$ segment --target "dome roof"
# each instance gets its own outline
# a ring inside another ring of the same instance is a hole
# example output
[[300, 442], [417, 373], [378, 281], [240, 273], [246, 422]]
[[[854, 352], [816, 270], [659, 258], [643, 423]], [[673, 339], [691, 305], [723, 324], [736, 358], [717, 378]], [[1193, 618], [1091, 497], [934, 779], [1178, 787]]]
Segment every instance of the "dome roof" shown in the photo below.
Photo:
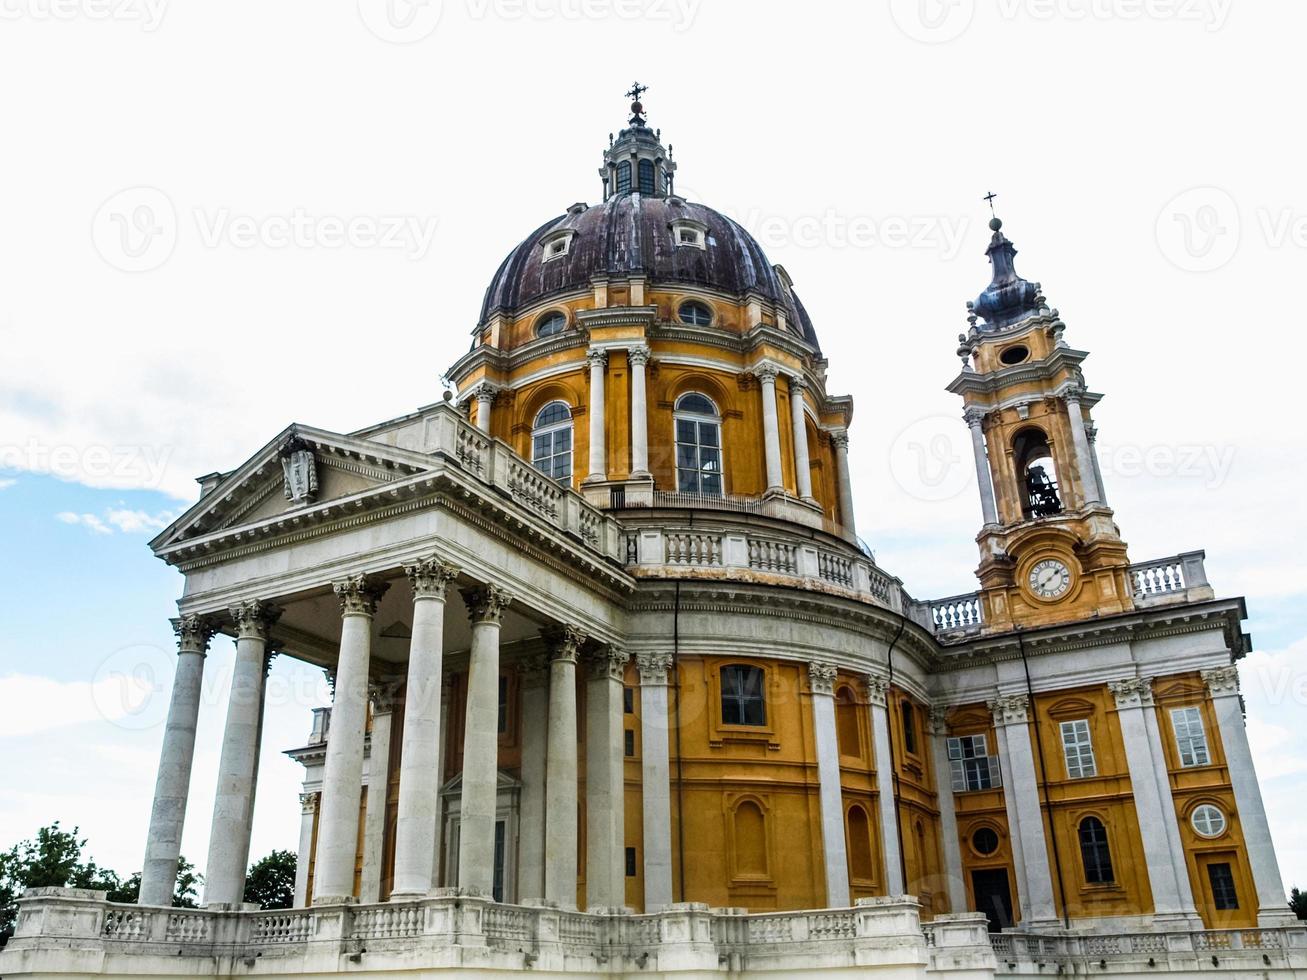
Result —
[[[481, 316], [482, 324], [496, 311], [513, 312], [552, 295], [589, 288], [594, 275], [645, 274], [652, 289], [665, 284], [697, 285], [739, 296], [754, 291], [787, 311], [787, 320], [812, 347], [820, 349], [810, 320], [799, 298], [786, 287], [756, 240], [736, 222], [709, 207], [674, 197], [633, 193], [616, 194], [602, 204], [590, 207], [578, 205], [540, 227], [506, 257], [486, 290]], [[680, 219], [695, 223], [705, 228], [705, 248], [674, 245], [671, 225]], [[574, 233], [566, 254], [545, 262], [544, 241], [565, 230]]]

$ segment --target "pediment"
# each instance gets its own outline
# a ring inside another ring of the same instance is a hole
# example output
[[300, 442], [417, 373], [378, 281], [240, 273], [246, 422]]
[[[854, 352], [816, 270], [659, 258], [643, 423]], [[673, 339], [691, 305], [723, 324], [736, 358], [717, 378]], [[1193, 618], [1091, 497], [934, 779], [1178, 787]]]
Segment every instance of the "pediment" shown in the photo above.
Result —
[[432, 459], [420, 453], [296, 424], [282, 431], [238, 468], [218, 478], [198, 501], [150, 543], [156, 553], [182, 541], [251, 524], [381, 488], [394, 481], [431, 469]]

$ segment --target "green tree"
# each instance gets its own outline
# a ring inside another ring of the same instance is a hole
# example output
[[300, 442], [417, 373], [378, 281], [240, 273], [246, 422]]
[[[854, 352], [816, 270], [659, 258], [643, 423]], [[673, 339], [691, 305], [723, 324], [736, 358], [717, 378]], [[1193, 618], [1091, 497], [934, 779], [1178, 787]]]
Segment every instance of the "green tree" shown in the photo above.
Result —
[[1294, 887], [1291, 892], [1289, 904], [1290, 908], [1300, 920], [1307, 920], [1307, 893], [1302, 892], [1299, 888]]
[[279, 909], [290, 908], [293, 904], [297, 862], [296, 854], [288, 850], [275, 850], [250, 866], [245, 883], [244, 902], [257, 904], [263, 909]]

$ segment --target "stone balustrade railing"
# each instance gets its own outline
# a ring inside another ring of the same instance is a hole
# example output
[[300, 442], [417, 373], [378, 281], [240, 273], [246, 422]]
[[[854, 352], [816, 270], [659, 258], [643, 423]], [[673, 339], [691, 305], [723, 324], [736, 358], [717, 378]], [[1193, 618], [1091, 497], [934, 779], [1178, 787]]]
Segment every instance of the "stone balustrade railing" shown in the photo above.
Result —
[[899, 580], [882, 571], [863, 552], [833, 538], [827, 539], [774, 526], [761, 527], [747, 517], [734, 518], [724, 515], [711, 524], [674, 521], [659, 517], [644, 518], [629, 510], [623, 514], [623, 554], [625, 566], [638, 576], [690, 569], [708, 570], [730, 578], [748, 579], [752, 575], [792, 580], [796, 587], [851, 593], [864, 600], [903, 613], [911, 604]]
[[928, 609], [930, 625], [936, 634], [961, 634], [978, 631], [984, 624], [983, 607], [979, 593], [968, 594], [933, 600], [922, 604]]
[[1206, 577], [1204, 551], [1194, 551], [1171, 557], [1133, 564], [1128, 569], [1135, 604], [1144, 607], [1178, 602], [1197, 601], [1214, 598], [1214, 593]]
[[1023, 963], [1043, 963], [1050, 973], [1063, 971], [1059, 968], [1065, 960], [1085, 959], [1098, 969], [1105, 969], [1100, 964], [1122, 964], [1133, 960], [1150, 967], [1161, 961], [1170, 961], [1173, 967], [1178, 958], [1187, 957], [1203, 961], [1204, 968], [1220, 965], [1221, 955], [1244, 954], [1235, 958], [1256, 966], [1258, 971], [1267, 966], [1300, 969], [1307, 965], [1307, 928], [1290, 927], [1104, 934], [1054, 934], [1004, 933], [991, 935], [991, 943], [1000, 964], [1015, 969]]
[[0, 973], [78, 972], [93, 960], [99, 972], [127, 975], [227, 975], [235, 963], [246, 973], [273, 975], [344, 972], [348, 970], [420, 970], [454, 962], [471, 969], [516, 970], [526, 967], [559, 975], [626, 975], [718, 972], [722, 963], [745, 961], [782, 971], [798, 957], [809, 966], [838, 970], [872, 962], [915, 969], [943, 956], [942, 972], [991, 975], [995, 962], [982, 914], [938, 917], [924, 929], [913, 897], [863, 899], [854, 908], [754, 914], [696, 904], [677, 904], [655, 914], [586, 913], [541, 906], [506, 905], [451, 891], [413, 902], [318, 907], [283, 911], [185, 910], [110, 904], [101, 892], [71, 889], [34, 889], [21, 900], [15, 936], [0, 956]]
[[504, 442], [487, 436], [451, 408], [432, 415], [428, 431], [428, 450], [456, 461], [466, 471], [520, 504], [557, 530], [611, 560], [621, 561], [621, 536], [618, 522], [590, 503], [581, 495], [542, 474]]

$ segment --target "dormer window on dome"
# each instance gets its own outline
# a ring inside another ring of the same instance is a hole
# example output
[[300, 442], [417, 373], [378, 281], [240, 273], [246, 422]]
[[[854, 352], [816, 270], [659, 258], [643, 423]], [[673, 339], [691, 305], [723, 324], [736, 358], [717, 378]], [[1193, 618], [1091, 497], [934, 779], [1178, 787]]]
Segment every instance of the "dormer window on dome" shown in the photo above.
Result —
[[670, 224], [675, 247], [692, 247], [706, 250], [708, 226], [692, 219], [681, 219]]
[[541, 243], [543, 251], [543, 261], [547, 262], [567, 255], [570, 250], [571, 243], [576, 234], [574, 230], [564, 229], [545, 237]]

